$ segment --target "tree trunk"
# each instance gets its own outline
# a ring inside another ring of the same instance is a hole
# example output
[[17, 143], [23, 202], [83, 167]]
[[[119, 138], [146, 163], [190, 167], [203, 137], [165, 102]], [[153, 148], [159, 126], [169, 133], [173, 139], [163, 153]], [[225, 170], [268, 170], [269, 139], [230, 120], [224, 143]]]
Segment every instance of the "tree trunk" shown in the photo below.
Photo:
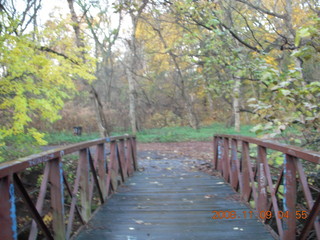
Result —
[[190, 126], [194, 129], [198, 129], [199, 127], [199, 123], [194, 110], [193, 103], [189, 96], [184, 96], [185, 105], [185, 109], [187, 110], [188, 119]]
[[98, 94], [93, 86], [91, 86], [91, 90], [90, 92], [94, 103], [96, 116], [97, 121], [100, 135], [101, 137], [105, 137], [109, 136], [110, 131], [109, 130], [107, 127], [107, 125], [104, 112], [103, 110], [103, 106], [98, 95]]
[[130, 50], [130, 54], [128, 54], [128, 62], [130, 63], [125, 65], [125, 69], [127, 77], [129, 89], [129, 115], [131, 126], [131, 127], [133, 134], [136, 134], [137, 130], [137, 126], [136, 103], [136, 95], [137, 91], [136, 90], [135, 77], [133, 73], [136, 71], [138, 58], [137, 60], [137, 53], [136, 32], [138, 21], [142, 13], [148, 2], [148, 0], [144, 0], [139, 7], [136, 12], [136, 14], [133, 13], [135, 12], [130, 12], [130, 15], [132, 23], [132, 29], [131, 38], [129, 42], [128, 40], [128, 45]]
[[136, 105], [135, 90], [135, 86], [133, 76], [131, 71], [127, 65], [125, 68], [128, 81], [129, 89], [129, 114], [131, 126], [132, 132], [134, 134], [138, 133], [137, 132], [137, 128], [136, 113]]
[[240, 89], [241, 83], [240, 78], [234, 78], [233, 98], [233, 105], [234, 123], [235, 131], [240, 132]]
[[[109, 135], [109, 132], [107, 126], [107, 122], [104, 113], [103, 105], [97, 92], [94, 87], [90, 84], [90, 93], [94, 103], [94, 106], [96, 114], [99, 131], [101, 136], [105, 137]], [[84, 48], [85, 45], [81, 36], [80, 29], [80, 27], [78, 19], [74, 9], [73, 0], [67, 0], [69, 7], [73, 24], [73, 28], [75, 33], [76, 39], [76, 43], [77, 47]], [[84, 52], [83, 52], [81, 57], [82, 57], [84, 61]], [[88, 83], [84, 82], [85, 85], [88, 86]]]

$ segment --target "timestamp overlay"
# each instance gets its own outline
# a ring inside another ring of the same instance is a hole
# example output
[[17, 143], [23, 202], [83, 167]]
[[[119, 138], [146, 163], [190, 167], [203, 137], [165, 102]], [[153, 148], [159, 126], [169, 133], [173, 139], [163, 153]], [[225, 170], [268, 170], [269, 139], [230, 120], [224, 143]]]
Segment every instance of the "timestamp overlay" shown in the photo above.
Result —
[[293, 212], [285, 211], [279, 211], [275, 212], [269, 211], [258, 211], [256, 212], [252, 210], [235, 211], [235, 210], [214, 210], [213, 209], [211, 218], [214, 220], [227, 219], [253, 219], [257, 218], [263, 221], [268, 220], [275, 216], [275, 213], [279, 219], [286, 219], [290, 218], [297, 219], [307, 219], [308, 215], [307, 211], [297, 211]]

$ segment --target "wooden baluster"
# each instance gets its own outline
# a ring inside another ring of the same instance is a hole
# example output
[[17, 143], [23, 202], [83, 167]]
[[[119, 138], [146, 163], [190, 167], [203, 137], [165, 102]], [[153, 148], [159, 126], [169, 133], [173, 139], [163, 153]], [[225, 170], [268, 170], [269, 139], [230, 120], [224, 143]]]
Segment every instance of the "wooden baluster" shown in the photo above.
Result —
[[283, 186], [284, 184], [284, 189], [283, 208], [284, 212], [288, 211], [289, 217], [287, 218], [283, 218], [283, 227], [284, 239], [295, 239], [296, 225], [296, 171], [295, 164], [296, 158], [290, 155], [286, 154], [285, 156], [284, 167], [284, 179]]
[[[47, 163], [44, 170], [43, 178], [41, 183], [40, 192], [37, 200], [36, 207], [36, 208], [40, 215], [42, 214], [42, 211], [44, 203], [48, 182], [49, 174], [49, 167], [48, 163]], [[29, 235], [29, 240], [36, 239], [36, 237], [38, 233], [38, 229], [35, 220], [32, 221], [31, 229]]]
[[224, 150], [223, 145], [223, 140], [222, 138], [218, 138], [218, 158], [217, 162], [218, 160], [217, 166], [218, 164], [217, 168], [220, 173], [223, 174], [223, 148]]
[[213, 140], [213, 157], [212, 164], [214, 169], [217, 170], [218, 168], [218, 147], [219, 141], [217, 137], [214, 137]]
[[229, 182], [230, 170], [230, 164], [229, 147], [229, 140], [228, 138], [224, 138], [223, 143], [224, 147], [223, 156], [223, 167], [224, 165], [223, 175], [226, 181]]
[[132, 175], [134, 171], [134, 165], [133, 161], [132, 148], [131, 141], [132, 140], [128, 139], [126, 141], [126, 148], [127, 146], [126, 155], [128, 168], [127, 172], [128, 170], [128, 175], [131, 176], [132, 176]]
[[121, 139], [118, 144], [118, 155], [120, 162], [119, 160], [119, 164], [122, 176], [122, 181], [123, 181], [128, 177], [127, 172], [126, 162], [125, 155], [125, 150], [124, 141], [125, 140]]
[[62, 161], [61, 157], [48, 161], [50, 171], [49, 176], [50, 187], [51, 197], [51, 204], [53, 220], [53, 227], [54, 239], [60, 240], [64, 240], [66, 238], [65, 227], [65, 222], [64, 215], [65, 217], [64, 204], [64, 199], [63, 180], [63, 176]]
[[112, 141], [111, 143], [110, 141], [110, 160], [108, 168], [107, 187], [109, 187], [111, 186], [114, 191], [117, 189], [117, 178], [118, 174], [117, 173], [118, 169], [117, 156], [117, 150], [116, 141]]
[[258, 147], [258, 156], [257, 160], [258, 164], [258, 204], [257, 209], [259, 214], [262, 211], [267, 211], [267, 183], [265, 171], [264, 166], [264, 162], [268, 161], [267, 160], [267, 151], [265, 147], [259, 146]]
[[249, 168], [250, 167], [248, 164], [250, 160], [249, 151], [249, 143], [244, 141], [242, 143], [242, 188], [243, 192], [241, 194], [244, 201], [248, 202], [250, 197], [250, 183]]
[[106, 183], [107, 177], [106, 173], [107, 161], [105, 151], [105, 145], [103, 144], [98, 144], [96, 150], [96, 156], [98, 171], [98, 175], [99, 183], [104, 200], [105, 199], [107, 198], [107, 194]]
[[131, 137], [130, 139], [132, 147], [133, 159], [134, 166], [134, 170], [137, 171], [138, 169], [137, 154], [136, 139], [135, 137]]
[[240, 173], [239, 170], [239, 164], [237, 154], [237, 141], [236, 139], [232, 139], [231, 142], [231, 173], [230, 177], [231, 179], [231, 183], [232, 187], [236, 190], [239, 182]]
[[80, 189], [81, 209], [81, 214], [85, 222], [88, 222], [89, 219], [91, 214], [91, 204], [90, 197], [89, 176], [89, 167], [88, 154], [88, 150], [86, 149], [81, 149], [79, 153], [80, 175]]

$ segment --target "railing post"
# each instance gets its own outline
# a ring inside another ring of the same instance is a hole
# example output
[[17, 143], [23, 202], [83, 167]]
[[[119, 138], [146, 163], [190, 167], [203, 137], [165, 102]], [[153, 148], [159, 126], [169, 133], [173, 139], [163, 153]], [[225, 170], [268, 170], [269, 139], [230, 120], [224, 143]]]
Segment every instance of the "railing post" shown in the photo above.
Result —
[[258, 147], [258, 156], [257, 160], [258, 164], [258, 207], [257, 205], [258, 212], [265, 211], [267, 211], [267, 188], [266, 190], [267, 185], [266, 174], [265, 175], [264, 162], [268, 161], [267, 160], [267, 151], [265, 147], [259, 146]]
[[218, 139], [215, 135], [213, 138], [213, 157], [212, 164], [214, 169], [217, 170], [218, 164]]
[[130, 139], [126, 139], [126, 152], [127, 164], [128, 168], [127, 166], [128, 175], [131, 176], [133, 174], [134, 170], [132, 150], [131, 140]]
[[222, 140], [223, 142], [222, 138], [217, 138], [217, 156], [218, 154], [217, 159], [217, 170], [221, 172], [219, 173], [223, 173], [223, 149]]
[[107, 164], [105, 152], [105, 145], [103, 144], [98, 144], [96, 150], [97, 151], [96, 156], [98, 169], [98, 173], [99, 179], [98, 177], [100, 188], [101, 186], [101, 191], [104, 199], [108, 198], [107, 197], [106, 186], [106, 164]]
[[118, 171], [117, 152], [117, 145], [116, 141], [111, 141], [110, 144], [110, 160], [108, 168], [108, 183], [112, 185], [114, 192], [117, 188], [118, 184], [117, 176], [118, 178]]
[[249, 200], [250, 194], [250, 182], [249, 167], [252, 167], [247, 164], [250, 162], [249, 149], [249, 143], [244, 141], [242, 141], [242, 184], [243, 184], [242, 188], [243, 192], [241, 193], [242, 197], [246, 202]]
[[234, 189], [237, 189], [237, 186], [239, 182], [239, 174], [238, 176], [239, 171], [239, 167], [237, 155], [237, 141], [236, 139], [232, 139], [231, 142], [231, 174], [230, 176], [231, 180], [231, 184]]
[[136, 138], [134, 137], [130, 137], [130, 141], [132, 146], [132, 153], [133, 157], [134, 169], [136, 171], [138, 170], [137, 155], [136, 140]]
[[284, 189], [283, 208], [284, 212], [288, 211], [289, 217], [287, 218], [283, 218], [283, 227], [284, 239], [295, 239], [296, 225], [296, 172], [295, 163], [296, 159], [292, 156], [287, 154], [285, 155], [284, 164], [284, 179], [283, 181]]
[[121, 173], [121, 176], [123, 183], [127, 177], [126, 168], [125, 160], [124, 145], [124, 141], [122, 138], [118, 143], [118, 161]]
[[6, 177], [0, 178], [0, 196], [1, 194], [0, 201], [0, 224], [1, 228], [0, 233], [0, 239], [13, 240], [17, 239], [17, 225], [16, 214], [15, 201], [14, 186], [12, 181], [12, 177], [7, 176]]
[[63, 178], [63, 171], [62, 166], [61, 157], [48, 161], [50, 171], [49, 176], [50, 187], [51, 197], [51, 204], [53, 219], [53, 231], [54, 239], [60, 240], [64, 240], [66, 238], [65, 229], [65, 222], [64, 218], [65, 214], [64, 209], [64, 201]]
[[228, 183], [229, 181], [230, 165], [229, 148], [229, 140], [228, 138], [224, 138], [223, 141], [224, 148], [223, 155], [223, 176]]
[[91, 210], [89, 181], [89, 167], [88, 154], [88, 150], [86, 149], [81, 149], [79, 153], [80, 174], [80, 189], [81, 209], [83, 220], [87, 223], [89, 219], [91, 214]]

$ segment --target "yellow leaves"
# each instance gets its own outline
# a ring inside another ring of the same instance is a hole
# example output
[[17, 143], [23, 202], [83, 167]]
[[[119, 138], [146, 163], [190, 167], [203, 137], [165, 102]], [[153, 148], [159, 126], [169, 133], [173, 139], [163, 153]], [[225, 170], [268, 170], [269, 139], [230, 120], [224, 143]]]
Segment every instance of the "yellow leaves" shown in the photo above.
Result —
[[264, 57], [266, 63], [270, 65], [277, 66], [278, 63], [276, 59], [273, 57], [269, 55], [265, 56], [267, 57]]
[[53, 218], [52, 219], [52, 215], [50, 211], [49, 213], [44, 216], [43, 219], [44, 223], [48, 225], [51, 223]]
[[32, 128], [28, 130], [29, 134], [33, 136], [32, 137], [36, 140], [39, 145], [45, 145], [48, 143], [44, 140], [43, 139], [45, 135], [44, 133], [39, 133], [36, 129]]
[[[30, 128], [29, 124], [33, 119], [52, 122], [60, 118], [59, 113], [64, 104], [64, 100], [71, 97], [76, 91], [74, 80], [80, 78], [85, 81], [92, 82], [95, 78], [94, 74], [95, 70], [95, 62], [93, 58], [88, 55], [85, 60], [79, 57], [84, 49], [80, 49], [74, 46], [72, 36], [64, 25], [57, 22], [51, 22], [52, 26], [56, 26], [49, 29], [45, 29], [43, 35], [38, 36], [46, 46], [54, 51], [44, 51], [40, 47], [40, 43], [36, 42], [28, 35], [22, 35], [18, 36], [6, 34], [2, 34], [0, 40], [0, 63], [3, 67], [3, 72], [0, 73], [0, 92], [1, 98], [0, 105], [0, 109], [5, 111], [5, 119], [2, 119], [1, 134], [3, 138], [13, 135], [23, 134], [32, 137], [38, 144], [42, 145], [47, 143], [43, 140], [43, 134], [39, 132], [34, 128]], [[60, 54], [53, 53], [55, 51]]]
[[[149, 15], [145, 14], [144, 17], [148, 19], [147, 22], [143, 21], [140, 21], [137, 26], [136, 33], [135, 33], [137, 40], [141, 42], [146, 53], [147, 53], [149, 65], [149, 70], [159, 74], [159, 73], [174, 69], [176, 67], [172, 63], [172, 56], [169, 55], [172, 53], [176, 53], [181, 50], [176, 47], [183, 38], [182, 29], [178, 25], [171, 22], [169, 20], [171, 16], [169, 15], [162, 16], [161, 18], [166, 18], [166, 21], [161, 21], [155, 20]], [[179, 59], [179, 65], [183, 68], [188, 65]], [[161, 32], [161, 37], [158, 33], [159, 29]]]

